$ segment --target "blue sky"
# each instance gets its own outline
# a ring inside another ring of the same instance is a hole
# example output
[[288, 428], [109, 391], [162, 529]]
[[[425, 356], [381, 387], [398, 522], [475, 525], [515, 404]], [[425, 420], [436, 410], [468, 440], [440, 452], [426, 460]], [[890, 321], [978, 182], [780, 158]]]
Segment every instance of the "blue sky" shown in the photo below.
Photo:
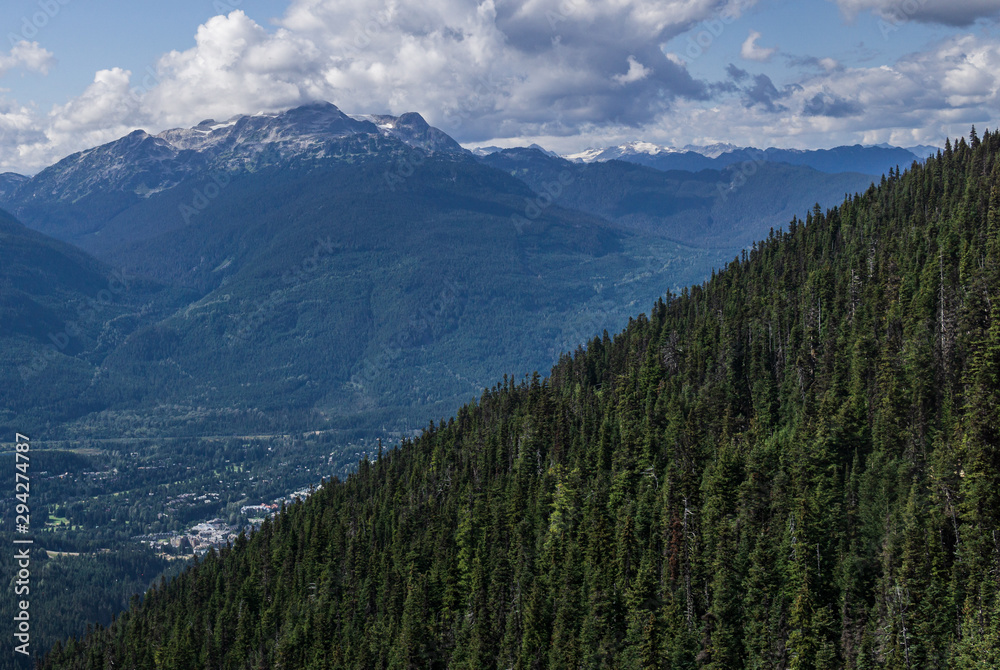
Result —
[[418, 4], [396, 0], [119, 0], [6, 0], [0, 8], [5, 39], [0, 42], [0, 169], [32, 173], [70, 153], [116, 138], [138, 127], [153, 132], [235, 114], [277, 110], [322, 97], [355, 114], [416, 111], [466, 145], [538, 143], [563, 153], [636, 139], [677, 146], [725, 141], [743, 145], [813, 148], [849, 143], [941, 144], [945, 136], [965, 135], [970, 124], [994, 128], [1000, 114], [1000, 1], [991, 0], [427, 0]]
[[[46, 110], [81, 93], [92, 80], [98, 70], [120, 67], [138, 74], [155, 65], [161, 55], [172, 50], [183, 50], [195, 46], [195, 30], [213, 16], [239, 8], [259, 23], [268, 25], [272, 18], [281, 16], [288, 4], [285, 0], [171, 0], [167, 2], [160, 0], [50, 0], [46, 3], [35, 0], [6, 0], [0, 6], [0, 23], [5, 29], [3, 47], [10, 48], [10, 34], [23, 39], [22, 31], [54, 54], [57, 63], [46, 76], [35, 76], [23, 70], [0, 78], [0, 87], [10, 89], [12, 96], [23, 102], [32, 102]], [[44, 20], [37, 17], [50, 14], [51, 18]], [[31, 28], [37, 28], [37, 33], [31, 36]], [[49, 5], [49, 11], [44, 11], [43, 5]]]

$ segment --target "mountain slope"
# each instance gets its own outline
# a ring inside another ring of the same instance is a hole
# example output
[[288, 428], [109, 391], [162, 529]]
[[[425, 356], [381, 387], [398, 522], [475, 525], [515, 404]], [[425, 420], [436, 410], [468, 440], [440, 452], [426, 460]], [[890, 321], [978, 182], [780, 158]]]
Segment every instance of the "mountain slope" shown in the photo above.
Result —
[[396, 430], [429, 414], [449, 414], [503, 372], [545, 369], [594, 330], [621, 328], [635, 307], [653, 300], [662, 284], [678, 286], [699, 280], [728, 256], [716, 251], [693, 251], [668, 240], [647, 240], [592, 216], [554, 205], [523, 226], [517, 219], [536, 195], [520, 180], [479, 164], [453, 140], [415, 114], [351, 118], [325, 102], [270, 115], [243, 116], [150, 136], [142, 131], [70, 157], [21, 184], [12, 199], [37, 227], [93, 251], [118, 271], [189, 291], [189, 302], [180, 309], [131, 323], [129, 333], [87, 360], [88, 390], [77, 395], [92, 410], [52, 429], [61, 437], [119, 437], [320, 430], [349, 420], [353, 429]]
[[[153, 136], [139, 129], [116, 141], [72, 155], [0, 194], [0, 202], [30, 227], [79, 246], [101, 257], [120, 243], [137, 240], [162, 231], [112, 225], [116, 218], [147, 202], [151, 197], [212, 179], [219, 185], [232, 176], [278, 166], [312, 166], [361, 161], [392, 151], [401, 156], [413, 151], [459, 155], [466, 153], [449, 136], [431, 127], [417, 114], [353, 119], [328, 102], [319, 102], [278, 113], [235, 117], [221, 124], [209, 119], [190, 129], [171, 129]], [[192, 192], [186, 194], [191, 207]]]
[[997, 667], [1000, 663], [1000, 609], [997, 592], [1000, 515], [1000, 302], [1000, 135], [989, 134], [899, 176], [775, 236], [704, 285], [662, 301], [613, 340], [605, 336], [559, 362], [548, 381], [504, 382], [449, 420], [322, 491], [148, 597], [111, 627], [53, 653], [43, 667], [330, 667], [737, 668]]
[[20, 186], [23, 182], [27, 181], [28, 177], [15, 173], [7, 172], [9, 173], [0, 173], [0, 201], [2, 201], [10, 194]]
[[147, 281], [121, 275], [76, 248], [26, 228], [7, 213], [0, 211], [0, 245], [5, 259], [0, 269], [0, 401], [0, 423], [12, 430], [27, 431], [78, 417], [102, 402], [93, 394], [96, 371], [104, 357], [147, 319], [161, 318], [182, 297]]
[[[520, 181], [474, 162], [432, 158], [388, 189], [384, 177], [397, 163], [379, 159], [360, 165], [261, 171], [233, 179], [189, 225], [124, 249], [114, 263], [130, 271], [144, 271], [166, 283], [181, 283], [199, 290], [199, 299], [163, 321], [137, 332], [105, 361], [106, 379], [124, 407], [196, 406], [221, 417], [237, 407], [273, 428], [272, 420], [308, 430], [349, 416], [354, 425], [387, 425], [452, 411], [506, 371], [546, 368], [595, 329], [620, 327], [637, 304], [652, 300], [663, 280], [675, 285], [703, 276], [710, 254], [681, 249], [671, 242], [644, 239], [614, 229], [601, 219], [553, 206], [520, 228], [513, 220], [534, 194]], [[154, 221], [156, 210], [177, 213], [168, 193], [136, 212], [137, 220]]]
[[739, 250], [768, 235], [771, 229], [780, 227], [793, 217], [806, 213], [817, 203], [828, 207], [840, 202], [845, 194], [862, 191], [870, 185], [871, 177], [854, 173], [832, 175], [819, 172], [808, 167], [766, 162], [758, 162], [693, 172], [675, 170], [666, 172], [623, 160], [577, 164], [530, 149], [508, 149], [480, 158], [481, 162], [509, 173], [527, 183], [543, 197], [552, 197], [558, 204], [605, 218], [627, 230], [659, 236], [693, 246], [729, 249], [734, 256]]

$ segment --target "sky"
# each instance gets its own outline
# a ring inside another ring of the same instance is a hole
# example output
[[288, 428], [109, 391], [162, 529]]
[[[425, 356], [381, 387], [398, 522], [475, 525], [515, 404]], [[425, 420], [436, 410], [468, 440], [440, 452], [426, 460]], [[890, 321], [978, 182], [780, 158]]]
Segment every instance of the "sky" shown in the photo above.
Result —
[[280, 110], [322, 98], [351, 114], [399, 114], [413, 110], [467, 146], [537, 144], [563, 154], [637, 139], [669, 146], [723, 142], [756, 147], [825, 148], [845, 144], [943, 145], [944, 139], [968, 134], [970, 126], [995, 129], [1000, 118], [1000, 0], [421, 0], [100, 0], [4, 0], [0, 13], [0, 170], [32, 174], [70, 154], [120, 137], [138, 128], [153, 133], [235, 115]]

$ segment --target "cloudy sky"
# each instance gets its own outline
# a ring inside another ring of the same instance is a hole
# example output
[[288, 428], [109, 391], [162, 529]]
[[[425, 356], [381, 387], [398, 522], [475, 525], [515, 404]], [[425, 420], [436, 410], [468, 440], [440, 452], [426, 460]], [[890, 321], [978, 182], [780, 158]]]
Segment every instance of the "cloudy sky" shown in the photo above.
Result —
[[537, 143], [563, 153], [635, 139], [676, 146], [729, 141], [741, 145], [818, 148], [850, 143], [941, 144], [946, 136], [966, 135], [970, 125], [995, 128], [1000, 115], [1000, 0], [420, 0], [100, 0], [4, 0], [0, 13], [5, 38], [0, 43], [0, 170], [33, 173], [70, 153], [119, 137], [138, 127], [151, 132], [246, 113], [279, 110], [317, 99], [329, 100], [349, 114], [418, 112], [467, 146]]

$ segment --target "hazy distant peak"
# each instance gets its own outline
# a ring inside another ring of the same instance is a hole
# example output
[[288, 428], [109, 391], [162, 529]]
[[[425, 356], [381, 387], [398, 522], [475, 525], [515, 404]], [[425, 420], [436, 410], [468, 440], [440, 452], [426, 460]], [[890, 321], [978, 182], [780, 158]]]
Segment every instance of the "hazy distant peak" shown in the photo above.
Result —
[[541, 146], [536, 143], [531, 143], [527, 148], [539, 151], [551, 157], [562, 158], [556, 153], [548, 150]]
[[489, 145], [491, 146], [486, 146], [474, 148], [470, 150], [473, 155], [480, 157], [486, 156], [495, 153], [502, 151], [504, 148], [493, 145]]
[[680, 149], [666, 147], [643, 141], [632, 141], [618, 146], [590, 149], [565, 156], [569, 161], [586, 163], [620, 160], [636, 163], [663, 170], [699, 171], [706, 169], [722, 169], [730, 165], [762, 161], [808, 166], [821, 172], [834, 173], [853, 172], [877, 176], [896, 166], [908, 166], [915, 160], [922, 160], [938, 151], [935, 147], [915, 147], [908, 149], [887, 145], [870, 146], [854, 145], [815, 150], [769, 148], [764, 150], [727, 143], [704, 145], [689, 144]]
[[717, 158], [724, 154], [745, 149], [747, 147], [743, 147], [730, 143], [716, 143], [708, 145], [694, 145], [690, 144], [683, 147], [682, 151], [688, 151], [700, 154], [710, 158]]
[[600, 149], [590, 149], [565, 156], [568, 160], [585, 163], [618, 159], [630, 156], [645, 155], [653, 156], [664, 153], [674, 153], [678, 150], [671, 147], [661, 146], [647, 141], [636, 140], [612, 147]]

